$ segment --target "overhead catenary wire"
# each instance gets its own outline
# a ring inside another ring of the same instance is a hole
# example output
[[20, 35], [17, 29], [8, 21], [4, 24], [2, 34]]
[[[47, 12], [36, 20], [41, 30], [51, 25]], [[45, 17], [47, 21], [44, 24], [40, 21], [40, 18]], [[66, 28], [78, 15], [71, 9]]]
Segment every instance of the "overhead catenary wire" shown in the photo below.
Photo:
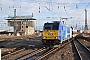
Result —
[[[47, 7], [44, 5], [41, 6], [45, 7], [53, 16], [55, 15], [51, 12], [53, 11], [51, 10]], [[58, 20], [58, 18], [56, 16], [55, 18]], [[39, 4], [41, 5], [40, 2]]]
[[80, 4], [82, 0], [80, 0], [80, 3], [76, 3], [76, 7], [78, 10], [78, 4]]
[[78, 22], [79, 19], [82, 15], [87, 7], [89, 6], [90, 2], [86, 5], [86, 6], [84, 10], [82, 12], [77, 19]]
[[59, 8], [59, 2], [58, 4], [58, 10]]
[[[52, 10], [54, 6], [56, 5], [57, 5], [59, 9], [60, 6], [63, 7], [63, 5], [68, 5], [73, 4], [81, 4], [82, 7], [84, 4], [88, 4], [86, 3], [62, 3], [54, 2], [50, 2], [51, 7], [52, 7]], [[49, 2], [45, 1], [41, 1], [31, 0], [30, 4], [31, 3], [38, 3], [39, 2], [43, 4], [45, 3], [49, 3]], [[21, 2], [25, 2], [27, 1], [21, 0], [19, 1]], [[12, 6], [15, 8], [19, 8], [19, 7]], [[20, 4], [20, 8], [22, 7]], [[15, 0], [12, 1], [14, 2]], [[66, 6], [69, 7], [71, 6]], [[9, 8], [11, 8], [10, 6]], [[58, 4], [59, 4], [59, 5], [58, 6]], [[81, 5], [79, 5], [79, 6], [80, 6]], [[24, 5], [24, 7], [25, 7], [25, 6]], [[26, 7], [27, 7], [27, 6], [26, 5]], [[29, 7], [28, 6], [28, 8], [29, 8]], [[54, 5], [54, 4], [55, 4], [55, 5]]]
[[90, 2], [89, 2], [86, 6], [83, 12], [80, 14], [78, 19], [77, 20], [81, 17], [86, 8], [89, 6]]
[[[50, 5], [49, 8], [43, 4], [44, 5], [40, 5], [44, 7], [54, 16], [53, 12], [54, 11], [50, 10]], [[67, 16], [67, 11], [65, 7], [65, 6], [64, 4], [64, 9], [66, 13]], [[55, 16], [56, 20], [60, 20], [56, 17]], [[40, 4], [40, 3], [39, 2], [39, 4]]]
[[77, 3], [76, 5], [77, 10], [78, 8]]
[[[67, 3], [62, 2], [62, 4], [60, 1], [60, 3], [50, 0], [52, 2], [44, 1], [38, 0], [40, 1], [36, 0], [30, 0], [29, 2], [31, 3], [35, 3], [39, 2], [43, 4], [46, 3], [50, 3], [51, 6], [55, 5], [54, 4], [58, 6], [59, 3], [59, 5], [63, 5], [68, 4], [66, 5], [75, 4], [88, 4], [86, 3], [71, 3], [67, 2]], [[27, 0], [18, 0], [21, 2], [28, 2]], [[15, 2], [15, 0], [11, 0], [14, 2]], [[83, 0], [79, 0], [81, 1]]]
[[40, 12], [40, 5], [39, 7], [39, 14]]
[[[53, 6], [53, 4], [56, 4], [58, 6], [58, 9], [61, 8], [59, 7], [60, 5], [64, 5], [64, 4], [87, 4], [87, 3], [58, 3], [58, 2], [53, 2], [53, 1], [50, 2], [52, 7]], [[43, 3], [49, 3], [47, 1], [37, 1], [37, 0], [33, 0], [35, 3], [37, 3], [39, 2], [43, 4]], [[45, 8], [47, 8], [50, 11], [51, 9], [48, 8], [46, 7]], [[24, 0], [20, 0], [20, 1], [24, 1]], [[20, 6], [20, 8], [22, 8], [22, 6]], [[78, 8], [78, 5], [77, 5], [77, 8]], [[9, 8], [12, 8], [9, 6]], [[15, 8], [15, 6], [12, 7]], [[65, 11], [67, 11], [66, 8]], [[15, 0], [13, 0], [14, 2]], [[66, 7], [66, 5], [65, 6]], [[81, 1], [82, 1], [82, 0]], [[88, 5], [87, 5], [88, 6]], [[17, 8], [17, 7], [16, 8]], [[19, 8], [19, 7], [18, 7]], [[40, 8], [40, 7], [39, 8]], [[40, 10], [40, 9], [39, 9]], [[67, 12], [66, 12], [67, 13]]]

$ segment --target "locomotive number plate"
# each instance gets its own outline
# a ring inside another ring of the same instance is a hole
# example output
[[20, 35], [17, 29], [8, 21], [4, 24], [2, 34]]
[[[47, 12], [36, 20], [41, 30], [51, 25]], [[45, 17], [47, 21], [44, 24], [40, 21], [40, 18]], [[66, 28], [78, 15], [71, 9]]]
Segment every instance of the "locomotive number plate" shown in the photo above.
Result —
[[47, 35], [51, 36], [54, 34], [50, 33]]

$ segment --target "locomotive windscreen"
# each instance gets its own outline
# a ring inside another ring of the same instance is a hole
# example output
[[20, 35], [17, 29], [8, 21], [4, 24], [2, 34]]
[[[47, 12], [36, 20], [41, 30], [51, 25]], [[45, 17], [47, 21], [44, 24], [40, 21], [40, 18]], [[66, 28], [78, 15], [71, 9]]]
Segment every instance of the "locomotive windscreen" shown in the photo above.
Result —
[[58, 30], [59, 28], [59, 24], [53, 23], [45, 23], [44, 28], [44, 30]]

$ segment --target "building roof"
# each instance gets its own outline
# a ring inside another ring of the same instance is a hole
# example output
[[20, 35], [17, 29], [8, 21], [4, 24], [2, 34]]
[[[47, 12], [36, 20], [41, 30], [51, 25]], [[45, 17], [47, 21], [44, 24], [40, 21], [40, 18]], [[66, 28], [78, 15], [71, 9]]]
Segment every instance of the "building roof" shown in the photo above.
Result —
[[7, 20], [15, 20], [13, 19], [18, 20], [36, 20], [36, 19], [30, 16], [17, 16], [14, 18], [15, 17], [10, 17], [10, 16], [5, 19]]

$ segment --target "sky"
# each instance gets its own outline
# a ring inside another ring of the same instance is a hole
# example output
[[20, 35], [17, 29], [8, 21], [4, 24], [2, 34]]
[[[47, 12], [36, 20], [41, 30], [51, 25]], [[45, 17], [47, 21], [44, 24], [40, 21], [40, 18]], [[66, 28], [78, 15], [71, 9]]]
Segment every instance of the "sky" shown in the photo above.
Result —
[[[7, 22], [5, 19], [5, 17], [12, 16], [14, 16], [14, 9], [16, 9], [16, 15], [19, 16], [27, 16], [32, 14], [33, 12], [34, 18], [38, 19], [35, 21], [35, 29], [42, 30], [43, 28], [44, 23], [49, 22], [56, 21], [60, 21], [60, 20], [65, 22], [65, 24], [71, 26], [75, 29], [82, 29], [84, 28], [85, 14], [85, 8], [87, 11], [87, 18], [88, 28], [90, 28], [89, 26], [90, 18], [90, 1], [88, 0], [0, 0], [0, 29], [13, 30], [13, 28], [12, 27], [8, 27]], [[61, 19], [63, 18], [67, 18], [67, 20], [65, 19]]]

